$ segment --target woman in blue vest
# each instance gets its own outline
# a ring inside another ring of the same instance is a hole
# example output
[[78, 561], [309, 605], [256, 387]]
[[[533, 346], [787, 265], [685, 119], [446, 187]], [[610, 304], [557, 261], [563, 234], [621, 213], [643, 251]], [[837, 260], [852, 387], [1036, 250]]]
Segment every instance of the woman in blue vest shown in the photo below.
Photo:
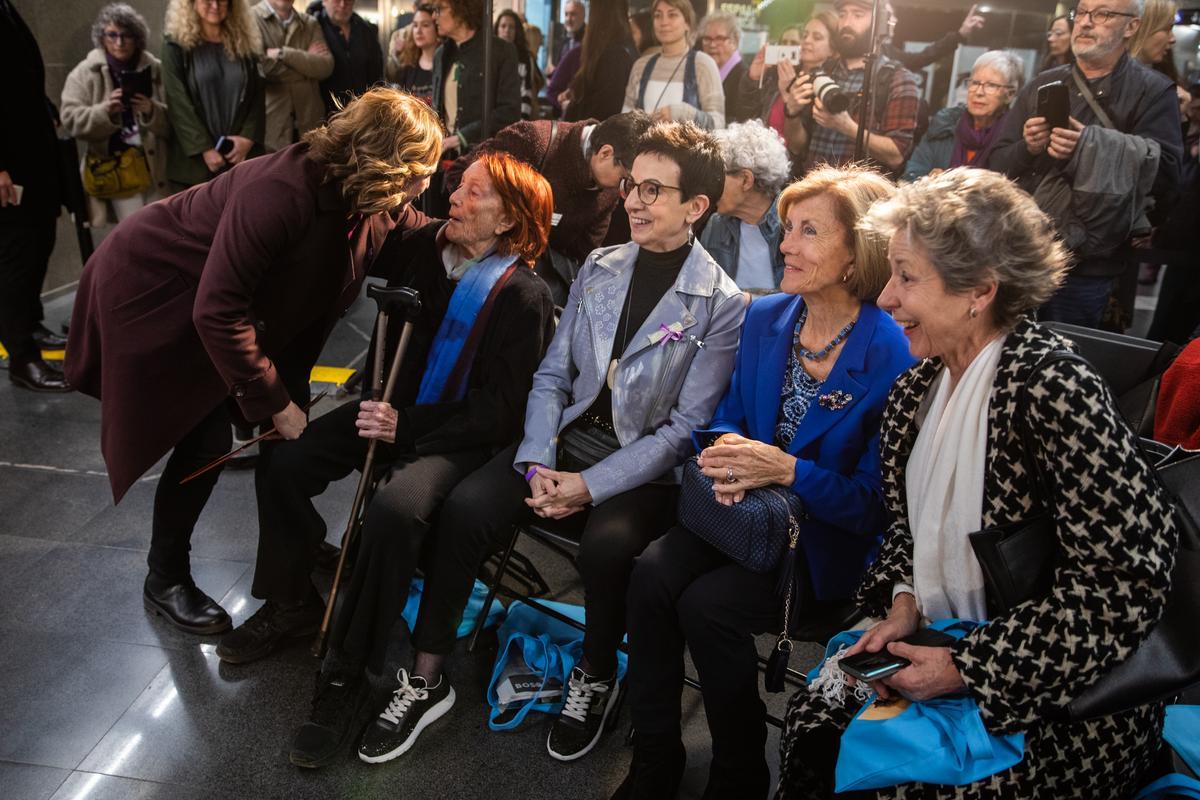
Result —
[[725, 97], [719, 69], [711, 57], [691, 48], [692, 34], [696, 27], [695, 14], [690, 0], [656, 0], [652, 8], [654, 32], [662, 48], [651, 51], [635, 61], [629, 75], [622, 112], [644, 110], [657, 121], [690, 121], [707, 130], [723, 128], [725, 124]]
[[[769, 486], [787, 487], [804, 505], [795, 571], [800, 608], [847, 600], [876, 554], [886, 526], [878, 456], [880, 419], [894, 379], [913, 363], [902, 331], [874, 302], [888, 279], [885, 238], [857, 231], [855, 225], [875, 200], [891, 196], [893, 186], [879, 174], [858, 168], [821, 168], [781, 192], [778, 205], [785, 232], [781, 247], [786, 262], [780, 293], [756, 300], [748, 310], [731, 385], [707, 429], [693, 433], [702, 471], [712, 479], [716, 501], [731, 505], [741, 502], [749, 491]], [[777, 574], [750, 571], [683, 526], [676, 527], [647, 548], [636, 563], [629, 591], [630, 694], [636, 738], [631, 773], [616, 796], [643, 798], [675, 797], [685, 765], [680, 713], [685, 644], [699, 675], [714, 750], [705, 797], [766, 797], [771, 778], [765, 756], [766, 710], [759, 696], [756, 633], [778, 632], [782, 603], [776, 591]]]

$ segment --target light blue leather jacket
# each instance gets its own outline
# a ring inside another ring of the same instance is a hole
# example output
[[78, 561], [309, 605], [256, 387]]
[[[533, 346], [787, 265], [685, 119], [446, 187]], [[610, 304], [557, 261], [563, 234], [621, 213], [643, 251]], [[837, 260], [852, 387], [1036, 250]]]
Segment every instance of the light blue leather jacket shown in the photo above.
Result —
[[[697, 241], [673, 284], [630, 340], [617, 370], [612, 393], [614, 429], [621, 448], [582, 473], [595, 504], [661, 477], [678, 477], [678, 467], [692, 450], [691, 432], [706, 425], [729, 384], [746, 307], [743, 294]], [[513, 466], [521, 471], [527, 462], [554, 467], [559, 433], [592, 405], [605, 382], [617, 328], [639, 250], [635, 243], [593, 250], [575, 279], [555, 336], [535, 376], [527, 407], [523, 440], [516, 453]], [[676, 324], [683, 336], [662, 338], [660, 326]]]

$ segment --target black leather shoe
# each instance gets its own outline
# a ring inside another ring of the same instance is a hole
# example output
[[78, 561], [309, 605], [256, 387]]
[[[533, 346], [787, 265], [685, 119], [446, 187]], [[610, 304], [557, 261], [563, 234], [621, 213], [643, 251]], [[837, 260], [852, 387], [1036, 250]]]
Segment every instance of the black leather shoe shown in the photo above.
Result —
[[160, 589], [152, 588], [152, 579], [148, 575], [144, 588], [144, 605], [147, 610], [162, 617], [180, 630], [199, 635], [222, 633], [231, 627], [231, 618], [219, 605], [191, 582], [170, 585]]
[[222, 661], [235, 664], [247, 663], [265, 657], [290, 640], [309, 637], [319, 629], [324, 613], [324, 603], [314, 591], [312, 598], [300, 603], [286, 605], [268, 601], [241, 625], [225, 635], [216, 648], [216, 653]]
[[63, 335], [55, 333], [44, 326], [39, 324], [33, 332], [32, 336], [35, 343], [40, 349], [53, 350], [63, 349], [67, 343], [67, 337]]
[[71, 388], [62, 372], [40, 358], [29, 361], [17, 363], [10, 363], [9, 370], [10, 381], [16, 385], [29, 390], [40, 392], [70, 392]]

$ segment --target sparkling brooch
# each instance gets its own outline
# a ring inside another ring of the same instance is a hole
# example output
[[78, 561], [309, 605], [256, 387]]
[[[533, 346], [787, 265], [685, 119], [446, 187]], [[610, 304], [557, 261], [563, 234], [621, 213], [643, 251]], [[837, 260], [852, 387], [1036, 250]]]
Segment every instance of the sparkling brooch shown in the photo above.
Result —
[[818, 404], [827, 410], [836, 411], [840, 410], [848, 406], [854, 397], [848, 393], [841, 390], [835, 390], [827, 394], [818, 397]]

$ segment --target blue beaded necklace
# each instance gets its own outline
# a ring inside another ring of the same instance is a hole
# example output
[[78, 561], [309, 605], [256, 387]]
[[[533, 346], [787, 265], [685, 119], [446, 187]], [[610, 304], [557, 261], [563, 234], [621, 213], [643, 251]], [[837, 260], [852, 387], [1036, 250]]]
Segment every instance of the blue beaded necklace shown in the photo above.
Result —
[[815, 352], [800, 345], [800, 334], [807, 317], [807, 306], [805, 306], [798, 319], [793, 333], [793, 345], [799, 356], [814, 361], [818, 361], [824, 358], [847, 337], [856, 324], [857, 319], [853, 319], [845, 325], [831, 341], [823, 348]]

